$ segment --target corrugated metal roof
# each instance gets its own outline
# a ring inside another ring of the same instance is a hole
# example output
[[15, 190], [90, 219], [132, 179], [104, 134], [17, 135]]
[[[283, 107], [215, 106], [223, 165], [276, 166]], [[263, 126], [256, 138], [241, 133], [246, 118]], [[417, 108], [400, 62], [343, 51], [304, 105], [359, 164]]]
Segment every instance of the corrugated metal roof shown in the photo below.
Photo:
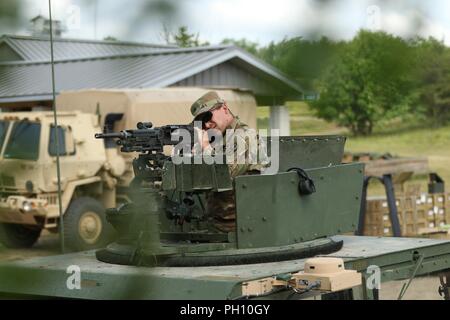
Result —
[[[158, 50], [151, 53], [70, 60], [61, 60], [55, 62], [56, 91], [66, 90], [119, 88], [139, 88], [166, 87], [227, 61], [236, 60], [248, 67], [249, 70], [265, 79], [269, 78], [282, 84], [287, 91], [302, 92], [301, 88], [274, 68], [260, 61], [249, 54], [233, 46], [211, 46], [185, 49]], [[38, 99], [51, 95], [51, 65], [47, 62], [10, 62], [0, 64], [0, 102], [7, 102], [18, 101], [18, 97], [30, 100], [34, 97]]]
[[[71, 39], [60, 39], [54, 39], [54, 57], [56, 60], [86, 58], [124, 54], [146, 53], [155, 49], [166, 49], [176, 48], [176, 46], [166, 45], [150, 44], [116, 41], [99, 41]], [[24, 36], [3, 35], [0, 41], [6, 43], [26, 61], [46, 61], [50, 60], [50, 42], [48, 38], [43, 38]]]

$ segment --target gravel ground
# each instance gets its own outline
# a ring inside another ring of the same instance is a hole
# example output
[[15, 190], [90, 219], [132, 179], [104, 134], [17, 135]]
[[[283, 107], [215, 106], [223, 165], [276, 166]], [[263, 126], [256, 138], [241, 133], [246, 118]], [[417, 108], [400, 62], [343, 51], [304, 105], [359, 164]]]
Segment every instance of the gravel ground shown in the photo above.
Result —
[[[406, 293], [403, 298], [403, 300], [444, 300], [438, 293], [438, 289], [440, 285], [439, 276], [427, 276], [425, 277], [420, 277], [413, 279]], [[380, 297], [381, 300], [396, 300], [399, 294], [404, 283], [408, 281], [393, 281], [381, 284]]]
[[[30, 249], [20, 249], [13, 250], [2, 248], [0, 246], [0, 261], [8, 261], [24, 259], [30, 257], [56, 255], [59, 254], [59, 240], [56, 234], [43, 233], [38, 242]], [[439, 286], [439, 278], [436, 276], [428, 276], [424, 277], [415, 278], [412, 282], [403, 299], [406, 300], [442, 300], [437, 291]], [[403, 285], [406, 281], [392, 281], [381, 284], [380, 299], [383, 300], [396, 300]]]
[[59, 254], [59, 240], [58, 235], [49, 233], [44, 231], [41, 236], [37, 242], [32, 248], [24, 249], [9, 249], [3, 248], [0, 243], [0, 261], [6, 261], [19, 260], [31, 257], [44, 256], [55, 255]]

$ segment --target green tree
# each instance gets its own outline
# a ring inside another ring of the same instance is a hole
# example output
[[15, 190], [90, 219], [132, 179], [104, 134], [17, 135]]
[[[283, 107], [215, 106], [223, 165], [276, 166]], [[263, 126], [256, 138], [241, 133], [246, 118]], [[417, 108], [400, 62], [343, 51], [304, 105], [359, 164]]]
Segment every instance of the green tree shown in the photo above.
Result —
[[328, 65], [332, 64], [344, 44], [343, 42], [335, 42], [325, 37], [318, 40], [308, 40], [298, 37], [297, 38], [285, 39], [278, 43], [271, 42], [268, 46], [260, 49], [259, 56], [268, 63], [276, 67], [295, 80], [306, 89], [315, 90], [315, 82], [322, 74]]
[[180, 47], [194, 47], [206, 45], [209, 45], [209, 42], [201, 42], [199, 39], [199, 34], [189, 33], [187, 26], [180, 26], [175, 34], [171, 32], [164, 26], [164, 36], [168, 44], [174, 44]]
[[229, 44], [234, 45], [241, 48], [254, 55], [257, 56], [259, 55], [259, 47], [258, 43], [249, 41], [243, 38], [244, 39], [237, 40], [229, 38], [225, 38], [221, 43], [222, 44], [228, 45]]
[[187, 27], [186, 26], [183, 26], [179, 27], [178, 32], [174, 35], [174, 39], [177, 45], [181, 47], [191, 47], [198, 46], [198, 33], [197, 35], [188, 33]]
[[431, 38], [427, 40], [420, 39], [416, 42], [417, 46], [417, 59], [419, 66], [417, 73], [417, 91], [418, 101], [415, 111], [421, 112], [437, 126], [447, 124], [450, 120], [450, 49], [435, 39]]
[[109, 41], [118, 41], [118, 39], [116, 37], [112, 36], [107, 36], [102, 40]]
[[341, 125], [348, 127], [354, 135], [368, 135], [372, 133], [374, 125], [377, 121], [398, 115], [403, 109], [406, 97], [409, 97], [413, 86], [412, 75], [414, 68], [414, 52], [405, 40], [382, 32], [376, 32], [360, 31], [356, 37], [340, 52], [339, 57], [328, 68], [318, 83], [319, 87], [320, 99], [311, 105], [317, 110], [318, 116], [330, 121], [336, 121]]

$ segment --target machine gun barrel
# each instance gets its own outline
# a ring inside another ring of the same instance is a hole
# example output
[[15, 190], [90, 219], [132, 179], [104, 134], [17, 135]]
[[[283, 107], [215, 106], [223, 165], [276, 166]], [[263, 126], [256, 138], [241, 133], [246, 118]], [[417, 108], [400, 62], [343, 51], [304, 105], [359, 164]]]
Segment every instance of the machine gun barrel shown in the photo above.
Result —
[[109, 133], [96, 133], [95, 136], [96, 139], [100, 139], [117, 138], [123, 138], [127, 135], [123, 132], [111, 132]]

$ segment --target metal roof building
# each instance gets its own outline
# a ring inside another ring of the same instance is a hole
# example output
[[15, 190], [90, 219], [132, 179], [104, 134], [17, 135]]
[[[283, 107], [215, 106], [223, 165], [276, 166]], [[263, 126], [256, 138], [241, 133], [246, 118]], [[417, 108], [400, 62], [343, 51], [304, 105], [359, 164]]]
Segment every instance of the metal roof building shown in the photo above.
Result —
[[[155, 49], [176, 48], [176, 46], [138, 43], [117, 41], [99, 41], [74, 39], [56, 38], [54, 41], [54, 56], [55, 60], [70, 59], [87, 58], [123, 54], [144, 53]], [[45, 61], [50, 60], [50, 49], [49, 38], [44, 38], [24, 36], [4, 35], [0, 39], [0, 62], [11, 61]]]
[[[56, 91], [96, 88], [143, 88], [177, 86], [204, 86], [239, 87], [252, 90], [256, 96], [266, 100], [287, 95], [300, 94], [300, 87], [268, 65], [257, 60], [237, 47], [231, 46], [220, 46], [203, 48], [159, 50], [144, 54], [132, 54], [103, 57], [63, 60], [55, 60], [55, 73]], [[0, 64], [0, 103], [50, 100], [52, 95], [51, 76], [51, 66], [49, 62], [7, 62]]]
[[[248, 89], [252, 91], [259, 105], [274, 106], [271, 116], [276, 122], [285, 124], [276, 127], [289, 127], [289, 122], [286, 118], [286, 109], [280, 106], [288, 99], [299, 99], [302, 95], [302, 89], [294, 82], [273, 67], [263, 62], [240, 48], [233, 46], [210, 46], [190, 48], [178, 48], [122, 43], [74, 40], [67, 41], [60, 39], [55, 42], [55, 81], [57, 93], [66, 90], [94, 89], [157, 88], [174, 86], [225, 87]], [[52, 92], [50, 54], [45, 49], [45, 44], [50, 48], [49, 41], [44, 39], [3, 37], [0, 46], [0, 97], [0, 108], [44, 106], [51, 106]]]

